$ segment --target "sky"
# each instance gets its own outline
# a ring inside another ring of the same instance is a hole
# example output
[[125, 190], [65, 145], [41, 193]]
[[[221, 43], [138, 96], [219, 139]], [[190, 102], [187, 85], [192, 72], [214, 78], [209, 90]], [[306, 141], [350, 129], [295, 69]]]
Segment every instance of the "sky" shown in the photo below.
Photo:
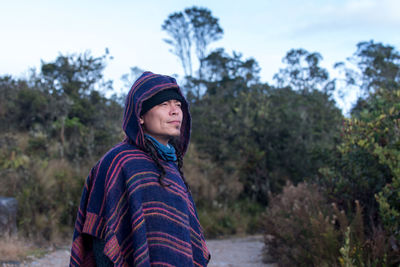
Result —
[[[261, 81], [273, 84], [273, 75], [284, 67], [282, 59], [291, 48], [302, 48], [312, 52], [319, 52], [323, 58], [321, 65], [331, 71], [334, 63], [345, 60], [355, 52], [357, 43], [371, 40], [392, 46], [400, 50], [400, 0], [248, 0], [244, 1], [222, 0], [141, 0], [71, 0], [67, 1], [55, 0], [0, 0], [0, 76], [26, 77], [30, 68], [40, 69], [41, 63], [54, 61], [59, 55], [75, 54], [90, 51], [93, 56], [103, 56], [107, 47], [113, 59], [108, 62], [104, 72], [105, 78], [113, 80], [114, 87], [117, 93], [130, 90], [121, 80], [121, 76], [130, 72], [131, 66], [157, 73], [182, 76], [183, 71], [177, 57], [170, 52], [170, 47], [163, 39], [168, 38], [167, 32], [162, 31], [161, 26], [169, 14], [194, 6], [208, 8], [217, 19], [224, 32], [222, 39], [212, 44], [209, 49], [222, 48], [231, 55], [233, 51], [243, 54], [243, 59], [253, 58], [259, 63]], [[339, 106], [344, 110], [349, 108], [354, 99], [354, 95], [344, 100], [338, 100]]]

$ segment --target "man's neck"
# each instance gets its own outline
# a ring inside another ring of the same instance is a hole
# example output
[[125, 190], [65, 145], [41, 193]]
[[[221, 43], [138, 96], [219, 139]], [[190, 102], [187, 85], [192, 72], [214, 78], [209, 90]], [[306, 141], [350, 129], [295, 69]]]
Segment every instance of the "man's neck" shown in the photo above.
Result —
[[146, 134], [152, 137], [159, 142], [159, 143], [164, 145], [167, 146], [169, 141], [169, 138], [167, 138], [164, 136], [157, 136], [149, 134], [145, 132], [145, 134]]

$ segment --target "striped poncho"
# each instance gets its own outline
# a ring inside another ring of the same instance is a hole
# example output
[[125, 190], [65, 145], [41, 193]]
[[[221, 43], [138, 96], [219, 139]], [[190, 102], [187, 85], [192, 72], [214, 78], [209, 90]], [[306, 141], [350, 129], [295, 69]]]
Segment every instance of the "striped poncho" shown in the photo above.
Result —
[[[76, 222], [71, 253], [70, 266], [95, 266], [92, 248], [91, 236], [105, 240], [104, 254], [117, 266], [206, 266], [210, 257], [199, 222], [193, 200], [182, 179], [175, 163], [160, 160], [166, 172], [162, 187], [159, 181], [159, 171], [150, 156], [143, 151], [144, 143], [144, 134], [139, 122], [139, 117], [141, 106], [143, 102], [162, 90], [175, 87], [182, 96], [181, 91], [173, 78], [156, 74], [145, 72], [133, 85], [126, 99], [123, 126], [127, 138], [104, 155], [102, 159], [92, 168], [85, 184]], [[190, 118], [187, 102], [182, 103], [183, 117], [179, 147], [183, 153], [186, 151], [190, 135]]]

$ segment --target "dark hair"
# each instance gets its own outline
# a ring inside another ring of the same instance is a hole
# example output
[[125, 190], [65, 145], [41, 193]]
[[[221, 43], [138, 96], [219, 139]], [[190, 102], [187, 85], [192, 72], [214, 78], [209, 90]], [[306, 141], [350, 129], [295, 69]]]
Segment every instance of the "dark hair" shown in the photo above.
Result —
[[[157, 167], [160, 172], [159, 179], [160, 184], [164, 187], [169, 185], [170, 184], [165, 184], [163, 180], [166, 174], [166, 172], [162, 164], [160, 163], [156, 148], [155, 148], [153, 143], [145, 137], [145, 152], [149, 153], [149, 154], [155, 163]], [[169, 143], [175, 148], [177, 159], [178, 170], [185, 185], [188, 191], [191, 189], [186, 181], [183, 171], [183, 157], [182, 153], [177, 144], [177, 142], [175, 139], [171, 139]]]

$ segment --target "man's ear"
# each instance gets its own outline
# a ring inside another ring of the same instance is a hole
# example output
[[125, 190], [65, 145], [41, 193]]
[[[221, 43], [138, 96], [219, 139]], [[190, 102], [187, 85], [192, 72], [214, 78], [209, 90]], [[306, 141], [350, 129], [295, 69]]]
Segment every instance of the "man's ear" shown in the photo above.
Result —
[[140, 116], [139, 118], [139, 122], [142, 126], [144, 123], [143, 116]]

